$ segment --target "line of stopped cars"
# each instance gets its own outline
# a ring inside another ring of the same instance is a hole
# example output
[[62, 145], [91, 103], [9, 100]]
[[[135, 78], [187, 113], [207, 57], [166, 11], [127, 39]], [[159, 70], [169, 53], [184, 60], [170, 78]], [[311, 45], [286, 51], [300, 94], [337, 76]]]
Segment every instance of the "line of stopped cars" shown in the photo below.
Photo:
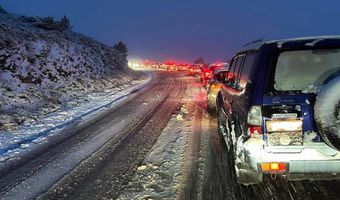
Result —
[[[264, 176], [281, 176], [289, 180], [331, 180], [340, 178], [340, 36], [299, 38], [271, 41], [256, 41], [248, 44], [231, 59], [230, 65], [214, 70], [206, 84], [209, 109], [216, 112], [219, 133], [227, 147], [229, 160], [234, 166], [237, 181], [244, 185], [261, 183]], [[200, 79], [205, 79], [203, 74]]]

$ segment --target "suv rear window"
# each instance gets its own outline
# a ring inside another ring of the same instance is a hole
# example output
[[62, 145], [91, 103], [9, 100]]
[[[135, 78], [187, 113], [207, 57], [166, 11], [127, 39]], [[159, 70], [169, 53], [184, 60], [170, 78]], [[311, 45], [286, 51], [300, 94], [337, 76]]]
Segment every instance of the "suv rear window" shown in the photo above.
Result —
[[274, 88], [278, 91], [301, 91], [310, 88], [310, 87], [322, 84], [329, 76], [336, 72], [340, 70], [340, 49], [325, 49], [323, 50], [305, 50], [289, 51], [283, 52], [279, 55], [276, 67], [274, 81]]

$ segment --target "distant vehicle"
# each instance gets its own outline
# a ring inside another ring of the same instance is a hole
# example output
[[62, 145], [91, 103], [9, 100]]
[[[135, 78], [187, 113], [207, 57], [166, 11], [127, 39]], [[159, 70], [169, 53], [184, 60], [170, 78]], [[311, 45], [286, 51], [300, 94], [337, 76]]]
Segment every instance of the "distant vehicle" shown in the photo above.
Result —
[[188, 71], [189, 75], [194, 76], [200, 73], [201, 72], [200, 68], [196, 65], [191, 65], [188, 67]]
[[222, 85], [217, 97], [217, 107], [219, 130], [228, 148], [230, 161], [235, 164], [236, 175], [238, 182], [245, 184], [260, 183], [264, 175], [270, 175], [274, 177], [278, 175], [285, 177], [289, 180], [313, 179], [340, 179], [340, 173], [340, 114], [340, 37], [315, 37], [317, 38], [293, 39], [252, 43], [233, 57], [226, 81]]
[[213, 74], [214, 70], [224, 67], [230, 66], [227, 64], [229, 63], [219, 63], [217, 64], [215, 63], [208, 66], [205, 66], [201, 68], [201, 80], [203, 84], [204, 87], [206, 87], [208, 82], [213, 76]]
[[200, 69], [203, 69], [201, 68], [206, 67], [206, 64], [193, 64]]
[[191, 65], [185, 64], [179, 64], [178, 67], [178, 71], [188, 71], [190, 66]]
[[165, 64], [160, 64], [159, 67], [160, 69], [165, 70], [167, 69], [167, 65]]
[[207, 84], [210, 79], [211, 77], [212, 79], [212, 71], [208, 68], [210, 67], [206, 65], [201, 68], [200, 77], [203, 84], [203, 87], [206, 87]]
[[165, 63], [166, 67], [166, 70], [171, 71], [177, 71], [177, 67], [176, 63], [172, 62], [167, 62]]
[[208, 107], [208, 111], [212, 112], [216, 110], [216, 98], [220, 88], [220, 86], [225, 80], [225, 78], [229, 70], [229, 67], [222, 67], [224, 68], [217, 69], [214, 71], [213, 76], [208, 82], [207, 87], [207, 93]]
[[209, 68], [212, 72], [218, 69], [223, 68], [228, 68], [229, 67], [229, 63], [214, 63], [210, 65]]

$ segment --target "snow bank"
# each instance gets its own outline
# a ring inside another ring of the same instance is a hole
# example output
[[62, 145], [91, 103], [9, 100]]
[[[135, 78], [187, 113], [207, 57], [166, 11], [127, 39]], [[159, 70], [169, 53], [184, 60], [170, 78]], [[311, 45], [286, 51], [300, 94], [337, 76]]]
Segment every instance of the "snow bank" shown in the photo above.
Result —
[[29, 148], [34, 144], [38, 144], [44, 142], [48, 136], [59, 133], [64, 128], [70, 124], [75, 122], [89, 118], [94, 114], [101, 112], [114, 106], [120, 101], [136, 91], [141, 89], [147, 85], [152, 79], [151, 75], [148, 81], [134, 81], [130, 84], [128, 84], [99, 93], [89, 94], [68, 102], [60, 110], [46, 115], [40, 116], [39, 120], [31, 123], [25, 123], [17, 128], [16, 130], [8, 131], [0, 131], [0, 162], [3, 162], [15, 157], [15, 156]]

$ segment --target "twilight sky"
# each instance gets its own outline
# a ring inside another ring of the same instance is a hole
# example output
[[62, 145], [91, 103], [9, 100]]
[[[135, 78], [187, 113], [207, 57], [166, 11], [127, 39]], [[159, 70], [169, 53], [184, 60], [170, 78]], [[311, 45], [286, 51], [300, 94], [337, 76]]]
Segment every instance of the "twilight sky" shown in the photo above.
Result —
[[340, 34], [340, 0], [334, 0], [209, 0], [59, 0], [55, 1], [49, 0], [0, 0], [0, 5], [10, 12], [22, 15], [35, 16], [54, 16], [58, 19], [64, 15], [69, 17], [74, 31], [93, 37], [99, 41], [111, 46], [120, 40], [126, 43], [128, 47], [130, 58], [146, 58], [162, 61], [166, 59], [191, 62], [201, 55], [205, 60], [211, 62], [219, 60], [225, 60], [238, 50], [246, 43], [260, 38], [271, 39], [317, 35], [333, 35]]

